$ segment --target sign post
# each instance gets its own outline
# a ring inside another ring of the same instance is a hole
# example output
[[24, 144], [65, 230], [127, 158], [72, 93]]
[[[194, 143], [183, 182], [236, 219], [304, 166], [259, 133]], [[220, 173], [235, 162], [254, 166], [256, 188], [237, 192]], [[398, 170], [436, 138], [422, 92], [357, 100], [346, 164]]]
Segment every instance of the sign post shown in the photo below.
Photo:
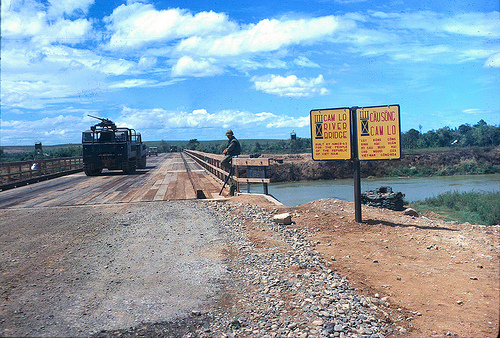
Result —
[[[355, 215], [355, 221], [361, 224], [362, 220], [361, 197], [361, 184], [360, 165], [360, 161], [358, 155], [358, 143], [359, 141], [357, 137], [353, 137], [353, 144], [352, 148], [353, 152], [352, 160], [353, 164], [354, 188], [354, 193]], [[357, 107], [352, 107], [350, 111], [352, 121], [356, 121]], [[352, 135], [358, 135], [358, 125], [355, 123], [353, 123], [353, 130]]]
[[342, 108], [311, 110], [310, 117], [312, 152], [312, 160], [351, 160], [353, 164], [354, 186], [355, 220], [358, 224], [362, 222], [361, 203], [360, 160], [391, 160], [400, 159], [401, 155], [400, 130], [400, 105], [383, 106]]

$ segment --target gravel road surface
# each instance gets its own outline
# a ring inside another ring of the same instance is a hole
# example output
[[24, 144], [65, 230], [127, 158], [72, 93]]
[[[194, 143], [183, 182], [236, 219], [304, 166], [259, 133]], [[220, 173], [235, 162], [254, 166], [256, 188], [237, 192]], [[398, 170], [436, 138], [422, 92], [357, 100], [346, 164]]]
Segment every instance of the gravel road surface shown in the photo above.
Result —
[[[338, 200], [320, 200], [292, 208], [276, 205], [253, 196], [239, 196], [225, 201], [182, 201], [126, 203], [78, 207], [0, 209], [0, 336], [19, 336], [168, 337], [229, 338], [338, 337], [342, 338], [427, 337], [498, 337], [498, 257], [500, 228], [457, 224], [363, 206], [364, 224], [354, 222], [354, 204]], [[289, 212], [294, 221], [289, 225], [278, 224], [272, 217], [283, 212]]]
[[0, 209], [0, 332], [0, 336], [86, 336], [106, 331], [133, 327], [145, 322], [163, 322], [188, 315], [202, 307], [216, 292], [226, 271], [220, 251], [224, 248], [225, 236], [218, 224], [203, 205], [187, 201], [172, 201], [75, 207]]

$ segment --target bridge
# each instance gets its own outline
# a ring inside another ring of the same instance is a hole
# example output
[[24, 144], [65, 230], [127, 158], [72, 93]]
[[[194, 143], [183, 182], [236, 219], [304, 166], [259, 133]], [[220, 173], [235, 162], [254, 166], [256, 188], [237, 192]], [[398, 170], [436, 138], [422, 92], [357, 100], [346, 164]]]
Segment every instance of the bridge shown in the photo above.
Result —
[[[229, 234], [210, 210], [210, 204], [194, 203], [194, 199], [223, 199], [229, 193], [228, 188], [219, 195], [227, 173], [219, 167], [222, 156], [193, 152], [189, 156], [185, 153], [169, 153], [149, 157], [147, 167], [128, 175], [118, 171], [104, 171], [101, 175], [88, 177], [71, 162], [51, 160], [47, 163], [16, 163], [9, 167], [5, 164], [0, 164], [0, 176], [10, 188], [0, 191], [0, 240], [2, 248], [0, 256], [1, 277], [0, 336], [88, 336], [100, 331], [134, 327], [139, 322], [163, 323], [197, 310], [220, 289], [220, 280], [226, 278]], [[267, 183], [268, 179], [234, 177], [237, 183]], [[257, 163], [252, 158], [235, 161], [239, 173], [243, 173], [245, 165]], [[62, 171], [70, 174], [57, 177]]]
[[[125, 175], [120, 171], [104, 171], [100, 176], [88, 177], [82, 172], [71, 168], [71, 174], [35, 184], [30, 184], [14, 189], [0, 192], [0, 208], [17, 207], [65, 206], [90, 205], [113, 203], [119, 203], [195, 199], [221, 199], [228, 194], [228, 184], [225, 191], [219, 195], [228, 173], [220, 168], [221, 155], [216, 155], [193, 151], [183, 153], [166, 153], [148, 157], [148, 164], [146, 169], [138, 170], [132, 175]], [[265, 169], [269, 163], [267, 159], [258, 159], [243, 158], [235, 159], [236, 173], [232, 179], [238, 186], [244, 183], [248, 184], [263, 183], [266, 194], [269, 179], [265, 178]], [[27, 169], [30, 178], [23, 183], [36, 181], [38, 177], [33, 177], [33, 173], [41, 169], [34, 170]], [[244, 168], [243, 173], [260, 177], [238, 177], [243, 172], [237, 168]], [[9, 176], [15, 176], [12, 172]], [[16, 185], [15, 182], [8, 185]]]

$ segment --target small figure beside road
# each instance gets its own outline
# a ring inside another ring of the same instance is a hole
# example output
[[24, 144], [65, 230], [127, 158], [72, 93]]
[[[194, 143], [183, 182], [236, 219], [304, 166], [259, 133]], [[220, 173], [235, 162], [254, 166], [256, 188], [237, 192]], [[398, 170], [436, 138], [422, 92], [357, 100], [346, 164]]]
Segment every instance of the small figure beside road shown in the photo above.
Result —
[[[227, 177], [219, 195], [221, 194], [225, 186], [228, 182], [230, 178], [233, 173], [232, 164], [232, 158], [240, 154], [241, 152], [241, 147], [239, 142], [234, 136], [233, 131], [229, 129], [225, 132], [228, 139], [227, 145], [223, 152], [224, 156], [225, 155], [221, 163], [222, 168], [228, 171], [229, 173]], [[230, 187], [229, 195], [233, 197], [236, 190], [236, 186], [233, 181]]]
[[226, 147], [223, 152], [224, 156], [223, 160], [221, 162], [222, 167], [224, 168], [228, 171], [230, 171], [232, 164], [232, 157], [235, 156], [239, 155], [241, 152], [241, 147], [239, 142], [235, 137], [232, 130], [231, 131], [230, 129], [226, 131], [226, 135], [228, 139], [228, 142]]

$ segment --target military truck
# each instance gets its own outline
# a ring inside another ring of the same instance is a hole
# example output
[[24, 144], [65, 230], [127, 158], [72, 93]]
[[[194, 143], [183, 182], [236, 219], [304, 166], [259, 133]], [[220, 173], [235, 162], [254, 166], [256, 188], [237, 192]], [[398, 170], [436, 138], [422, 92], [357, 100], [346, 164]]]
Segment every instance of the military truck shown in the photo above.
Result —
[[137, 168], [146, 168], [147, 147], [141, 140], [141, 134], [130, 128], [120, 127], [116, 127], [115, 123], [108, 119], [88, 115], [101, 121], [82, 133], [82, 143], [83, 153], [84, 171], [87, 176], [92, 176], [99, 175], [105, 167], [109, 170], [123, 170], [124, 173], [129, 174], [135, 172]]
[[149, 147], [148, 150], [148, 156], [154, 156], [152, 155], [158, 156], [158, 148], [156, 147]]

